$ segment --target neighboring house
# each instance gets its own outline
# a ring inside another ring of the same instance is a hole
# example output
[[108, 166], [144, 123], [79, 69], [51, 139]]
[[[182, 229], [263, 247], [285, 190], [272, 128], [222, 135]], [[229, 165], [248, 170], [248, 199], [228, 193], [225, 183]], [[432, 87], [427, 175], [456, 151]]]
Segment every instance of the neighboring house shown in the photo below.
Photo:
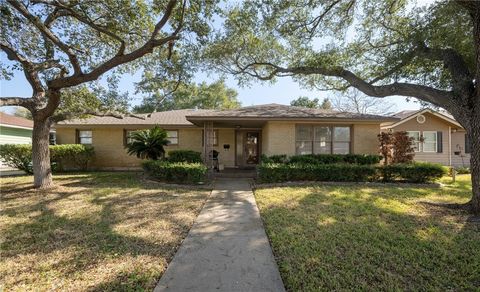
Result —
[[378, 153], [378, 145], [377, 136], [380, 132], [380, 123], [397, 121], [397, 118], [374, 115], [369, 115], [303, 108], [276, 104], [267, 104], [231, 110], [177, 110], [147, 114], [144, 119], [129, 117], [121, 119], [110, 117], [95, 117], [61, 122], [56, 125], [57, 143], [61, 144], [72, 143], [90, 144], [94, 146], [96, 155], [94, 166], [101, 168], [131, 168], [138, 167], [141, 160], [126, 154], [125, 148], [133, 131], [152, 127], [158, 125], [166, 130], [171, 144], [166, 147], [167, 152], [174, 149], [187, 149], [201, 152], [207, 158], [213, 149], [219, 152], [219, 163], [227, 167], [251, 167], [259, 162], [261, 154], [271, 155], [278, 154], [337, 153], [374, 154]]
[[31, 144], [32, 138], [33, 125], [33, 121], [23, 118], [0, 112], [0, 144]]
[[452, 116], [429, 109], [409, 111], [403, 111], [395, 114], [392, 116], [401, 119], [395, 122], [382, 123], [382, 131], [406, 131], [408, 135], [414, 138], [415, 161], [424, 161], [438, 163], [449, 166], [460, 167], [458, 166], [468, 167], [470, 163], [470, 144], [464, 129]]

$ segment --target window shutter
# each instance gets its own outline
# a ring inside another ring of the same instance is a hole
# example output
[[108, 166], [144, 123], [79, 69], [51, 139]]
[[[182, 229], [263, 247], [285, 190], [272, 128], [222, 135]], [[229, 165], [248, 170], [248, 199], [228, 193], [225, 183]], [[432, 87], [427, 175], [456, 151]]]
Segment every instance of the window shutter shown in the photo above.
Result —
[[443, 151], [443, 134], [442, 136], [443, 132], [442, 131], [438, 131], [437, 134], [437, 153], [442, 153]]
[[465, 153], [471, 153], [471, 145], [469, 137], [466, 133], [465, 135]]

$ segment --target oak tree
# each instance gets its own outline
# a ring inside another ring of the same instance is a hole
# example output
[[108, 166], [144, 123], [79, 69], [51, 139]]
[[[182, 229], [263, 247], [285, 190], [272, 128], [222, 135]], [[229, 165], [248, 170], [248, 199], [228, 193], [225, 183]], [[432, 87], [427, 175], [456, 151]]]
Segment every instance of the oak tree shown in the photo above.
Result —
[[206, 53], [214, 66], [237, 77], [240, 82], [248, 82], [252, 79], [274, 81], [283, 76], [288, 76], [304, 85], [317, 88], [343, 90], [352, 86], [365, 94], [374, 97], [401, 96], [415, 98], [446, 110], [465, 128], [471, 144], [472, 199], [466, 206], [476, 213], [480, 213], [480, 91], [479, 87], [480, 73], [480, 1], [448, 0], [436, 1], [427, 6], [421, 6], [422, 1], [374, 0], [260, 0], [240, 2], [229, 8], [223, 28], [219, 30], [218, 36]]
[[[20, 106], [29, 110], [33, 116], [34, 125], [32, 138], [34, 186], [40, 188], [52, 187], [52, 178], [49, 159], [48, 136], [58, 108], [68, 99], [64, 93], [69, 90], [84, 90], [84, 85], [96, 80], [105, 73], [117, 70], [121, 72], [134, 71], [142, 65], [140, 61], [142, 57], [149, 55], [154, 57], [159, 71], [168, 71], [172, 64], [171, 56], [173, 51], [193, 47], [188, 45], [188, 41], [200, 41], [209, 31], [208, 19], [214, 12], [216, 0], [165, 1], [95, 0], [86, 1], [68, 0], [5, 0], [0, 2], [1, 24], [0, 48], [9, 61], [2, 61], [1, 77], [8, 78], [15, 71], [19, 70], [23, 72], [32, 89], [32, 96], [4, 96], [0, 98], [0, 106]], [[85, 109], [79, 106], [75, 114], [118, 115], [113, 112], [97, 112], [89, 108]], [[72, 102], [82, 103], [79, 99], [89, 95], [84, 91], [82, 96], [74, 93]], [[60, 116], [69, 116], [69, 112], [63, 111]]]

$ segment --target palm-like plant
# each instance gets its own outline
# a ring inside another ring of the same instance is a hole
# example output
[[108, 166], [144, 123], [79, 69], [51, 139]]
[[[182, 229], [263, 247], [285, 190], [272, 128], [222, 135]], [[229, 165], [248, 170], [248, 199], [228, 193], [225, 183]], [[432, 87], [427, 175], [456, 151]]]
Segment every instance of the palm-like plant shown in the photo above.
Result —
[[153, 128], [148, 130], [143, 130], [132, 133], [130, 137], [132, 141], [126, 145], [128, 155], [135, 155], [139, 158], [157, 160], [164, 158], [165, 154], [164, 146], [168, 145], [170, 143], [167, 139], [167, 132], [161, 128], [157, 126]]

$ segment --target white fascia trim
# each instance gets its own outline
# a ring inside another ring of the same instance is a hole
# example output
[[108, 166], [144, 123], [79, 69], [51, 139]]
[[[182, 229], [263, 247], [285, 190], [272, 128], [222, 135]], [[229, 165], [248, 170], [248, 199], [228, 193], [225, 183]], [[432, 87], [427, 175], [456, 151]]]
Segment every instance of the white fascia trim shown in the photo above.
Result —
[[425, 110], [418, 111], [407, 117], [395, 123], [381, 127], [381, 129], [387, 129], [395, 127], [408, 121], [416, 117], [421, 114], [427, 113], [427, 112], [433, 115], [449, 122], [463, 129], [463, 127], [456, 121], [446, 116], [435, 111], [433, 111], [429, 109], [423, 109]]

